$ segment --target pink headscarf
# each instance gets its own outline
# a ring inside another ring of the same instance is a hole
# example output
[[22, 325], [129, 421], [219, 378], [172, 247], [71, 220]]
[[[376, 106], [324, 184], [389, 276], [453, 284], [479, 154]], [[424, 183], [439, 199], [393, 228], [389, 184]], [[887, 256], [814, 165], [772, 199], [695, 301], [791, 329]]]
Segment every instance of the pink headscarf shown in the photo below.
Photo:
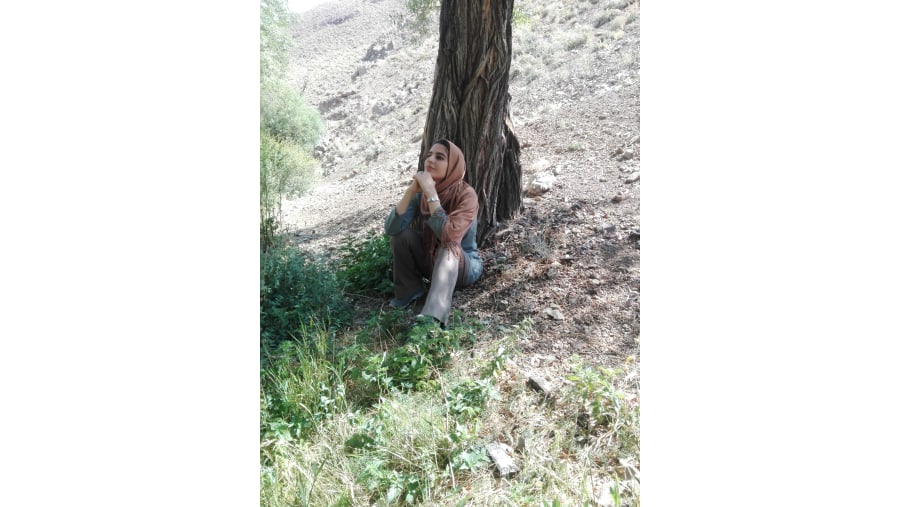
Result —
[[[458, 259], [462, 257], [461, 240], [471, 225], [478, 212], [478, 201], [476, 192], [464, 179], [466, 171], [466, 164], [464, 156], [460, 148], [448, 140], [441, 140], [436, 143], [449, 145], [448, 162], [448, 169], [445, 178], [435, 186], [441, 205], [448, 217], [443, 227], [439, 246], [449, 249]], [[424, 236], [426, 252], [432, 265], [438, 245], [432, 230], [426, 225], [424, 229]], [[422, 216], [426, 219], [431, 215], [426, 200], [420, 199], [420, 209]]]

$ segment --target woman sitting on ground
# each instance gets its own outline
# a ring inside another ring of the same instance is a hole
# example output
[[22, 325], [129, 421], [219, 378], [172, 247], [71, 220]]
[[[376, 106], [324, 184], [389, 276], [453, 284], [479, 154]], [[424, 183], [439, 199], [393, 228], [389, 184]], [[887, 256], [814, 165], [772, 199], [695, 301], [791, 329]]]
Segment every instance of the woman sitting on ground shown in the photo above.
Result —
[[416, 173], [405, 193], [385, 221], [385, 232], [392, 238], [394, 298], [389, 305], [403, 309], [426, 293], [422, 277], [430, 278], [431, 286], [420, 315], [431, 316], [445, 327], [449, 319], [452, 296], [455, 288], [470, 286], [482, 275], [482, 262], [476, 247], [478, 200], [474, 189], [464, 181], [466, 165], [462, 150], [450, 141], [443, 139], [434, 143], [427, 154], [423, 171]]

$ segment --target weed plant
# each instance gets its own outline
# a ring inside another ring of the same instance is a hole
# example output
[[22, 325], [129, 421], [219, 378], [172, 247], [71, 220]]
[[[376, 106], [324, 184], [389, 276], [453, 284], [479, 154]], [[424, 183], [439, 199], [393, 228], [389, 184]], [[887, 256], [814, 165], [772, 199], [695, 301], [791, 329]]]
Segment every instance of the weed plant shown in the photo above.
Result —
[[371, 231], [366, 237], [360, 240], [349, 238], [345, 239], [339, 250], [340, 256], [336, 269], [337, 275], [349, 293], [360, 294], [388, 295], [393, 293], [393, 263], [389, 237], [382, 233]]
[[322, 262], [312, 259], [295, 248], [282, 243], [275, 245], [267, 251], [260, 251], [260, 333], [261, 345], [272, 347], [283, 341], [296, 338], [301, 340], [309, 326], [319, 327], [324, 329], [335, 328], [348, 323], [350, 319], [349, 308], [344, 298], [341, 286], [335, 274]]

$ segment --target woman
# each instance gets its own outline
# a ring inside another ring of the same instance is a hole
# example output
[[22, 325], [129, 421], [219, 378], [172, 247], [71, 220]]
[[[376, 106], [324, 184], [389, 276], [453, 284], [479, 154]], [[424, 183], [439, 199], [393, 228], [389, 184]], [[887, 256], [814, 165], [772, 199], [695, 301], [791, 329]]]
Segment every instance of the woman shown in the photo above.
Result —
[[466, 166], [464, 156], [459, 147], [445, 138], [434, 143], [427, 154], [423, 171], [416, 174], [400, 200], [385, 221], [385, 231], [391, 238], [393, 257], [394, 298], [389, 305], [403, 309], [426, 293], [422, 277], [430, 278], [431, 286], [420, 315], [431, 316], [445, 328], [449, 317], [452, 295], [456, 287], [466, 287], [478, 280], [482, 273], [482, 262], [478, 253], [476, 243], [478, 200], [474, 189], [464, 181]]

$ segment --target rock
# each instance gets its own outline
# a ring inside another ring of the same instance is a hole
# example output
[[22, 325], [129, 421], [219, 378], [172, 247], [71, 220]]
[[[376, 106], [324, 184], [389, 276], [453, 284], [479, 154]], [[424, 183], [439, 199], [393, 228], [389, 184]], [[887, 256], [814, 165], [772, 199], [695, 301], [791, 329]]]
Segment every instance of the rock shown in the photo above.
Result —
[[633, 183], [639, 180], [640, 178], [640, 173], [639, 171], [632, 174], [625, 179], [625, 183]]
[[610, 223], [602, 223], [600, 224], [594, 228], [596, 232], [605, 233], [610, 233], [614, 231], [616, 226]]
[[372, 112], [377, 115], [382, 116], [391, 112], [395, 108], [390, 104], [382, 101], [378, 101], [372, 108]]
[[541, 173], [535, 175], [532, 180], [528, 185], [525, 192], [530, 196], [534, 197], [545, 193], [551, 189], [556, 180], [555, 176], [549, 173]]
[[554, 279], [559, 276], [561, 264], [557, 261], [554, 261], [548, 269], [546, 275], [548, 279]]
[[564, 320], [564, 316], [560, 310], [556, 308], [549, 307], [544, 309], [542, 313], [546, 315], [555, 320]]
[[367, 73], [368, 69], [368, 67], [364, 65], [358, 66], [351, 76], [351, 80], [355, 81], [357, 77], [358, 78]]
[[528, 376], [527, 385], [528, 387], [545, 396], [550, 396], [552, 393], [552, 387], [543, 377], [535, 375]]
[[615, 203], [619, 203], [626, 199], [627, 199], [627, 195], [623, 194], [620, 192], [611, 198], [611, 202]]
[[366, 54], [363, 59], [363, 61], [373, 61], [385, 58], [389, 49], [385, 47], [374, 42], [368, 49]]
[[500, 443], [496, 442], [492, 442], [486, 446], [488, 454], [495, 465], [497, 474], [501, 477], [511, 477], [518, 473], [519, 469], [513, 460]]
[[550, 167], [552, 163], [548, 159], [544, 158], [539, 160], [532, 164], [531, 171], [536, 173], [544, 171]]
[[632, 159], [635, 155], [634, 150], [630, 149], [627, 149], [623, 150], [619, 159], [623, 161]]

